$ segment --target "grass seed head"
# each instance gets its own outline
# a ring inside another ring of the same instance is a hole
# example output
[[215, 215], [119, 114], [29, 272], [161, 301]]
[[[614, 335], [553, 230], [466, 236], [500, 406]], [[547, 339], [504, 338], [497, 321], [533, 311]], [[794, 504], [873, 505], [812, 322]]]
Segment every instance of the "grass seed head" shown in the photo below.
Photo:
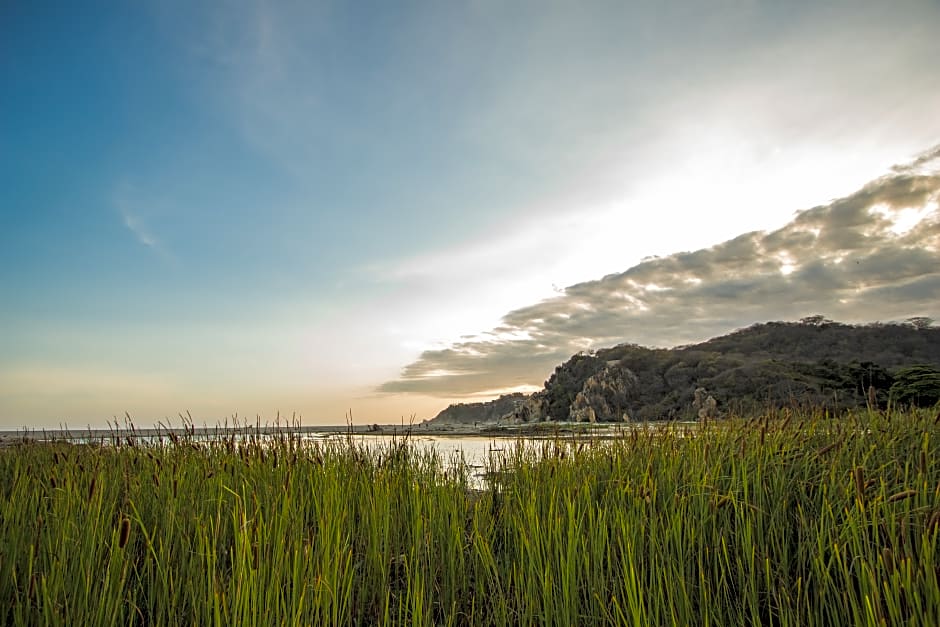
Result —
[[937, 533], [940, 529], [940, 510], [935, 510], [930, 518], [926, 528], [927, 532]]
[[885, 567], [889, 574], [893, 572], [894, 568], [894, 556], [892, 550], [888, 547], [884, 547], [882, 557]]
[[129, 540], [130, 530], [130, 520], [126, 517], [122, 517], [120, 525], [118, 544], [119, 548], [121, 549], [125, 548]]
[[864, 470], [861, 466], [854, 469], [854, 478], [856, 493], [859, 502], [864, 503], [865, 497], [865, 487]]
[[887, 498], [887, 502], [892, 503], [901, 501], [909, 499], [917, 494], [916, 490], [908, 489], [894, 494]]

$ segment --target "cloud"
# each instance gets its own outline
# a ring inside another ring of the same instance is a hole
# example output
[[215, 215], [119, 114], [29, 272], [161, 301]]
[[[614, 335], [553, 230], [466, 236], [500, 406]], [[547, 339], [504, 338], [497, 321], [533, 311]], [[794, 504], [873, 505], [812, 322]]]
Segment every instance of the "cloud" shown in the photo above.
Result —
[[134, 206], [138, 204], [133, 198], [136, 194], [135, 190], [130, 186], [124, 184], [119, 186], [115, 192], [113, 201], [123, 224], [139, 243], [167, 261], [175, 262], [176, 258], [153, 233], [140, 212]]
[[132, 213], [125, 207], [119, 208], [124, 224], [142, 245], [155, 250], [159, 244], [143, 223], [140, 217]]
[[[471, 395], [484, 391], [540, 383], [554, 366], [579, 350], [628, 342], [659, 347], [699, 341], [758, 321], [795, 319], [818, 312], [848, 322], [898, 319], [919, 314], [937, 316], [940, 311], [940, 268], [936, 261], [940, 252], [940, 145], [847, 196], [798, 213], [781, 229], [746, 233], [709, 248], [649, 259], [620, 273], [569, 286], [559, 296], [508, 312], [495, 329], [436, 350], [425, 351], [395, 379], [380, 386], [380, 393], [418, 393], [447, 397]], [[918, 210], [919, 220], [903, 229], [896, 228], [911, 210]]]

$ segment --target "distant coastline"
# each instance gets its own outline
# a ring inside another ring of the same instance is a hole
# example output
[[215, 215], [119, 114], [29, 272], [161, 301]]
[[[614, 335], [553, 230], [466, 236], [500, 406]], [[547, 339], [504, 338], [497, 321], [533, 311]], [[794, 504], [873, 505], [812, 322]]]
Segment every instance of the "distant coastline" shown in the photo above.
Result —
[[159, 438], [189, 437], [197, 441], [203, 441], [232, 436], [249, 437], [271, 437], [279, 435], [301, 436], [308, 438], [319, 436], [326, 438], [347, 434], [358, 436], [411, 436], [460, 437], [477, 436], [514, 438], [562, 435], [611, 436], [624, 429], [625, 425], [572, 423], [561, 422], [530, 424], [436, 424], [426, 421], [412, 425], [390, 424], [355, 425], [265, 426], [233, 426], [200, 427], [109, 429], [105, 428], [65, 429], [36, 429], [0, 430], [0, 445], [9, 445], [21, 442], [65, 441], [70, 442], [104, 442], [133, 440], [150, 441]]

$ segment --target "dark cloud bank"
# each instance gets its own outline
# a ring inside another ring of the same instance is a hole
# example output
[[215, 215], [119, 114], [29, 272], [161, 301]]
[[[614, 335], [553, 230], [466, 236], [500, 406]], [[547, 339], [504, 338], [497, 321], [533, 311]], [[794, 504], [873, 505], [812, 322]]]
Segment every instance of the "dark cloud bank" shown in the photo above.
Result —
[[[555, 366], [579, 350], [628, 342], [649, 346], [666, 346], [697, 342], [762, 320], [794, 320], [817, 312], [845, 322], [888, 321], [915, 315], [937, 316], [940, 301], [940, 145], [849, 196], [798, 213], [790, 223], [776, 232], [749, 232], [710, 248], [647, 260], [624, 272], [567, 287], [561, 296], [507, 313], [497, 328], [474, 339], [456, 343], [440, 350], [429, 350], [403, 369], [399, 379], [384, 383], [378, 390], [388, 393], [416, 393], [452, 397], [527, 384], [539, 385]], [[900, 230], [893, 219], [911, 210], [927, 211], [925, 216], [908, 230]]]

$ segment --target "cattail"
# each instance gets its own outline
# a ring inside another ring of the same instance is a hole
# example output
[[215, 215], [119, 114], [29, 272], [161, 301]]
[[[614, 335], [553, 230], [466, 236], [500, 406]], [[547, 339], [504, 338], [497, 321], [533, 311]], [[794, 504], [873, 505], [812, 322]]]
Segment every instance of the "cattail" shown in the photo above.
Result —
[[928, 531], [937, 532], [940, 527], [940, 510], [933, 511], [933, 513], [928, 523], [926, 528]]
[[158, 475], [155, 473], [152, 474], [152, 479], [155, 486], [158, 487], [160, 486]]
[[49, 481], [52, 488], [54, 489], [57, 487], [57, 483], [55, 478], [56, 477], [52, 476]]
[[894, 558], [892, 550], [888, 547], [883, 548], [883, 561], [886, 568], [889, 573], [893, 572], [894, 568]]
[[910, 498], [916, 495], [916, 490], [910, 489], [891, 495], [887, 500], [888, 503], [892, 503], [902, 501]]
[[89, 488], [88, 491], [88, 499], [91, 500], [94, 494], [96, 486], [96, 476], [93, 476], [90, 482]]
[[118, 545], [120, 549], [124, 549], [128, 542], [130, 533], [130, 520], [126, 517], [122, 517], [119, 534]]
[[856, 493], [857, 498], [860, 504], [863, 504], [865, 500], [865, 488], [864, 469], [861, 467], [856, 467], [853, 474], [854, 474]]
[[828, 445], [822, 448], [817, 451], [817, 455], [823, 455], [831, 451], [841, 444], [843, 439], [841, 436], [840, 438]]

